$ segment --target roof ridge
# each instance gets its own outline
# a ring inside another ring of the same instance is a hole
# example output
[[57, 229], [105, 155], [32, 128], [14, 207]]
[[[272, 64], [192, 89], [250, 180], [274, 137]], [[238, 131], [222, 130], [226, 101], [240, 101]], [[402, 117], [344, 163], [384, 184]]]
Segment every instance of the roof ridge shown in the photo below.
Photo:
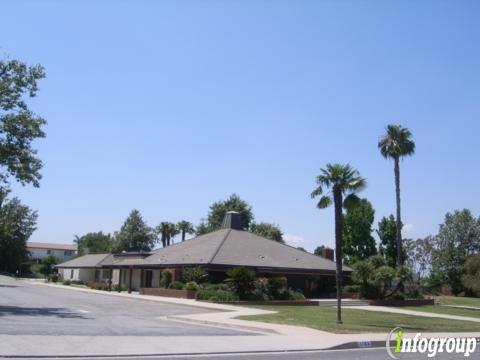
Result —
[[254, 233], [251, 231], [247, 231], [251, 234], [255, 236], [264, 240], [270, 241], [274, 241], [275, 243], [299, 252], [303, 254], [309, 255], [320, 259], [324, 261], [330, 262], [334, 264], [336, 264], [336, 262], [327, 258], [322, 257], [306, 251], [301, 250], [289, 244], [276, 241], [269, 239]]
[[177, 246], [185, 243], [189, 241], [196, 240], [214, 232], [216, 232], [225, 229], [219, 229], [206, 233], [187, 239], [184, 241], [179, 241], [168, 246], [162, 247], [156, 249], [152, 249], [150, 252], [152, 253], [148, 257], [155, 255], [158, 252], [164, 249], [165, 249]]
[[227, 232], [222, 240], [215, 251], [212, 257], [208, 263], [212, 263], [214, 259], [217, 255], [221, 248], [225, 242], [229, 234], [231, 233], [232, 229], [228, 229], [228, 232]]

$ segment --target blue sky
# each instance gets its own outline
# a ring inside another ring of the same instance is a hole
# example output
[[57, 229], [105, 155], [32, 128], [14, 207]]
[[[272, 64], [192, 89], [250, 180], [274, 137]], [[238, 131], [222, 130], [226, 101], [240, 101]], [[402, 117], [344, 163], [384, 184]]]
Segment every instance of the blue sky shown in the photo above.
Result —
[[162, 221], [188, 220], [197, 223], [206, 216], [209, 204], [236, 192], [253, 206], [256, 220], [279, 223], [289, 243], [312, 250], [319, 244], [333, 245], [333, 209], [318, 211], [309, 196], [320, 168], [329, 162], [350, 162], [368, 181], [368, 187], [363, 193], [375, 206], [377, 220], [395, 211], [393, 165], [380, 156], [376, 145], [387, 123], [400, 123], [413, 131], [418, 153], [402, 162], [402, 191], [405, 237], [422, 237], [435, 232], [447, 211], [469, 207], [476, 215], [480, 214], [478, 179], [480, 92], [479, 2], [471, 1], [114, 1], [3, 1], [2, 10], [0, 53], [9, 57], [44, 65], [48, 75], [31, 107], [48, 121], [47, 138], [36, 143], [45, 165], [40, 189], [14, 186], [14, 194], [39, 212], [38, 228], [31, 240], [50, 242], [71, 242], [74, 235], [98, 230], [117, 231], [133, 207], [139, 209], [151, 227]]

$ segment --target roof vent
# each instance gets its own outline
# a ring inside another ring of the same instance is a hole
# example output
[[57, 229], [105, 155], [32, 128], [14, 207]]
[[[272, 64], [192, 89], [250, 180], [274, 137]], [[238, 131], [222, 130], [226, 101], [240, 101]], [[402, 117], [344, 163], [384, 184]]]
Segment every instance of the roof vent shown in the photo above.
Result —
[[228, 211], [225, 216], [223, 220], [222, 227], [224, 229], [229, 229], [244, 230], [240, 213], [233, 211]]

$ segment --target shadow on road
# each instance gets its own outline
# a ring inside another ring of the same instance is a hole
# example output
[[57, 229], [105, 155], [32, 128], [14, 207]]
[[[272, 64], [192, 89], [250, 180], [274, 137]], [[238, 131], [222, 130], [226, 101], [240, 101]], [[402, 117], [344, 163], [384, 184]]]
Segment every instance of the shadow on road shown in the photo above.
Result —
[[10, 315], [19, 316], [51, 316], [61, 318], [68, 318], [85, 319], [89, 318], [85, 316], [76, 312], [73, 312], [67, 309], [63, 308], [41, 308], [29, 307], [7, 306], [0, 306], [0, 316]]
[[19, 286], [13, 285], [0, 284], [0, 288], [15, 288]]

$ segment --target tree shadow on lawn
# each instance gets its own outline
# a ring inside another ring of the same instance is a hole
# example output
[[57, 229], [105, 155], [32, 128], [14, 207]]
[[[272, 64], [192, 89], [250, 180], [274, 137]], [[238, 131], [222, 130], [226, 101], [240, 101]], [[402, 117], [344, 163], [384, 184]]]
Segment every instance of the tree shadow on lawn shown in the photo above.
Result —
[[0, 306], [0, 316], [52, 316], [60, 318], [67, 318], [86, 319], [90, 318], [78, 313], [65, 308], [39, 308], [29, 307], [7, 306]]

